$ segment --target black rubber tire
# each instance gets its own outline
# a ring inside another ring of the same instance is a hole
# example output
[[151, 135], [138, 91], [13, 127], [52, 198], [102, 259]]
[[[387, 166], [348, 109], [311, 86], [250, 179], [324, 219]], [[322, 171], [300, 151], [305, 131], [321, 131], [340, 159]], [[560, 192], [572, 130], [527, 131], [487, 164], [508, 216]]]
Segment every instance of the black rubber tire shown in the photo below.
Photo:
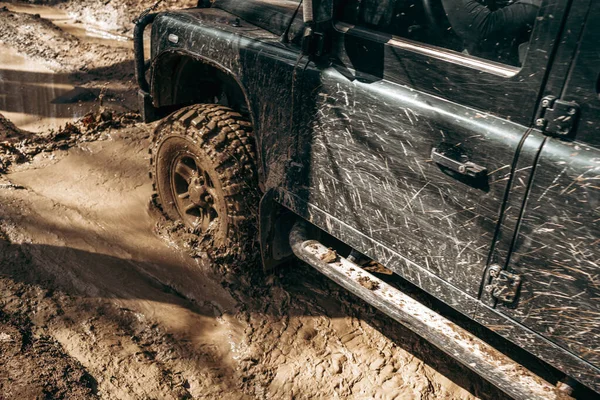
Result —
[[[244, 261], [256, 257], [258, 247], [256, 243], [259, 194], [256, 170], [256, 161], [251, 124], [238, 113], [225, 106], [212, 104], [199, 104], [179, 110], [162, 120], [154, 132], [150, 149], [150, 174], [153, 184], [153, 200], [166, 218], [175, 221], [182, 221], [189, 229], [200, 236], [197, 246], [214, 260], [225, 261]], [[189, 215], [183, 216], [178, 208], [172, 175], [175, 170], [177, 160], [191, 156], [198, 165], [209, 176], [211, 188], [216, 194], [212, 206], [217, 216], [205, 231], [199, 231], [189, 224]]]

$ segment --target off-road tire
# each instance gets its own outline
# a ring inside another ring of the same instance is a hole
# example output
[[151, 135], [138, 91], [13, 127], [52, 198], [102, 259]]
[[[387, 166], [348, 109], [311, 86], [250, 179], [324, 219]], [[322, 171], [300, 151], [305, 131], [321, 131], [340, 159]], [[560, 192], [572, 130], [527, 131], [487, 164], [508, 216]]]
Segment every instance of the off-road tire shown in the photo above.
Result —
[[[258, 203], [260, 198], [257, 180], [254, 144], [251, 124], [238, 113], [225, 106], [212, 104], [199, 104], [181, 109], [164, 119], [155, 129], [149, 151], [150, 155], [150, 174], [153, 185], [153, 201], [167, 219], [174, 221], [181, 221], [187, 226], [187, 230], [198, 235], [197, 247], [212, 259], [235, 264], [240, 261], [249, 261], [256, 257], [258, 247], [256, 242]], [[190, 217], [186, 214], [182, 215], [180, 201], [175, 198], [181, 177], [171, 178], [182, 161], [190, 163], [187, 159], [188, 155], [199, 165], [200, 174], [207, 174], [211, 185], [211, 193], [215, 193], [213, 212], [217, 214], [216, 218], [210, 222], [208, 230], [201, 231], [189, 223]], [[180, 179], [174, 183], [173, 179]]]

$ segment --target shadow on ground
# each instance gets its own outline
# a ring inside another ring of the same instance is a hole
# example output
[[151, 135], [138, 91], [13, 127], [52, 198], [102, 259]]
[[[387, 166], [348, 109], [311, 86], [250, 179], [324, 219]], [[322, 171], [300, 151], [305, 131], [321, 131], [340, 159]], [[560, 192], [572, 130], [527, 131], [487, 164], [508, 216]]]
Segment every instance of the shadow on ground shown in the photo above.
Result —
[[[361, 334], [360, 329], [351, 329], [367, 325], [378, 331], [397, 347], [404, 350], [474, 395], [483, 399], [502, 399], [504, 395], [452, 359], [399, 324], [380, 313], [310, 269], [306, 266], [294, 265], [278, 272], [279, 278], [269, 278], [259, 275], [242, 277], [237, 281], [223, 282], [240, 307], [240, 313], [246, 317], [256, 333], [266, 323], [274, 324], [270, 333], [259, 339], [274, 343], [283, 340], [275, 321], [286, 321], [288, 325], [292, 319], [314, 319], [325, 318], [331, 321], [346, 320], [348, 331], [338, 333], [354, 336]], [[151, 263], [93, 253], [72, 248], [27, 244], [18, 245], [5, 243], [0, 246], [0, 277], [16, 282], [39, 287], [48, 294], [60, 289], [69, 295], [80, 299], [104, 297], [110, 300], [132, 301], [160, 305], [169, 304], [176, 307], [179, 317], [200, 316], [206, 317], [204, 329], [210, 334], [210, 320], [220, 316], [214, 305], [210, 303], [210, 295], [197, 299], [185, 296], [172, 287], [162, 283], [149, 273], [157, 267]], [[269, 354], [262, 354], [269, 346], [259, 347], [254, 354], [259, 363], [269, 364]], [[196, 323], [188, 324], [181, 320], [181, 331], [171, 329], [175, 339], [180, 335], [185, 338], [189, 326], [199, 327]], [[161, 264], [160, 268], [177, 275], [178, 265]], [[230, 367], [214, 366], [222, 373], [235, 374]], [[220, 359], [216, 352], [202, 361]], [[306, 339], [294, 339], [295, 344], [301, 344]], [[393, 358], [393, 351], [386, 359]], [[328, 343], [335, 341], [329, 338]], [[326, 358], [332, 355], [322, 355]]]

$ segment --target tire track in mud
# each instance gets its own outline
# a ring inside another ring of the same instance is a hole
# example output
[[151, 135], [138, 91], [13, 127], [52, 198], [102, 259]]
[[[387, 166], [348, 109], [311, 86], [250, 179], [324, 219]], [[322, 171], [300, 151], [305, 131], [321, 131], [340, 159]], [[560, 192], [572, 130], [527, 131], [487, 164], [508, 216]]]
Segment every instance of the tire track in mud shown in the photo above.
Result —
[[[94, 393], [103, 398], [136, 399], [148, 397], [170, 399], [201, 398], [228, 398], [227, 394], [236, 384], [226, 366], [221, 365], [221, 355], [208, 344], [198, 349], [190, 341], [180, 340], [175, 334], [166, 332], [159, 321], [109, 300], [74, 296], [51, 288], [65, 286], [57, 283], [57, 277], [40, 266], [38, 256], [29, 253], [27, 246], [15, 246], [1, 240], [0, 270], [1, 318], [27, 326], [47, 342], [55, 343], [54, 358], [66, 359], [82, 371], [69, 367], [82, 376], [79, 380], [89, 391], [81, 395], [78, 385], [73, 385], [75, 389], [56, 390], [52, 398], [91, 398]], [[28, 398], [30, 393], [27, 385], [14, 388], [12, 384], [10, 388], [0, 387], [0, 398]], [[55, 369], [48, 361], [37, 356], [35, 362], [24, 364], [33, 369], [32, 374], [48, 369]], [[0, 366], [4, 367], [27, 355], [22, 349], [17, 349], [11, 357], [0, 357]], [[69, 386], [69, 374], [56, 378], [60, 384]], [[0, 336], [4, 337], [8, 334], [3, 326]], [[191, 310], [199, 309], [192, 304], [187, 304]], [[18, 369], [28, 369], [19, 364]]]
[[[470, 399], [475, 397], [433, 368], [454, 369], [449, 375], [454, 379], [463, 373], [463, 384], [473, 392], [488, 398], [505, 398], [494, 388], [479, 379], [472, 384], [467, 384], [472, 374], [408, 330], [380, 313], [346, 291], [317, 274], [307, 266], [291, 265], [281, 270], [278, 278], [267, 277], [263, 288], [256, 288], [256, 282], [236, 291], [234, 296], [245, 307], [238, 317], [248, 324], [244, 338], [248, 352], [242, 359], [241, 367], [245, 374], [254, 378], [254, 382], [247, 382], [244, 387], [245, 391], [259, 398], [340, 398], [363, 399], [367, 398], [400, 399]], [[429, 356], [427, 365], [419, 356]]]

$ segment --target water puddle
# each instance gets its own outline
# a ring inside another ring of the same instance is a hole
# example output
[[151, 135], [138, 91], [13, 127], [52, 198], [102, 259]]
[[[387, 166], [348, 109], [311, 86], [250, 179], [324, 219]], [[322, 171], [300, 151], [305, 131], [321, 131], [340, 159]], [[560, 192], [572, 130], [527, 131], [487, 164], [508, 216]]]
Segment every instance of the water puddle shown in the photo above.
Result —
[[[10, 120], [18, 127], [28, 131], [39, 132], [58, 128], [83, 116], [98, 106], [98, 97], [100, 90], [74, 86], [68, 74], [55, 73], [41, 62], [32, 60], [8, 46], [0, 44], [0, 113]], [[10, 11], [35, 15], [50, 21], [65, 31], [85, 42], [106, 45], [112, 47], [133, 49], [132, 38], [113, 32], [109, 32], [95, 26], [81, 23], [62, 10], [44, 6], [0, 2], [0, 7], [7, 7]]]
[[39, 62], [35, 62], [20, 54], [12, 48], [0, 45], [0, 113], [10, 120], [21, 129], [37, 132], [49, 129], [56, 129], [66, 123], [83, 116], [93, 108], [94, 104], [88, 102], [97, 96], [91, 90], [72, 86], [67, 75], [55, 73]]

